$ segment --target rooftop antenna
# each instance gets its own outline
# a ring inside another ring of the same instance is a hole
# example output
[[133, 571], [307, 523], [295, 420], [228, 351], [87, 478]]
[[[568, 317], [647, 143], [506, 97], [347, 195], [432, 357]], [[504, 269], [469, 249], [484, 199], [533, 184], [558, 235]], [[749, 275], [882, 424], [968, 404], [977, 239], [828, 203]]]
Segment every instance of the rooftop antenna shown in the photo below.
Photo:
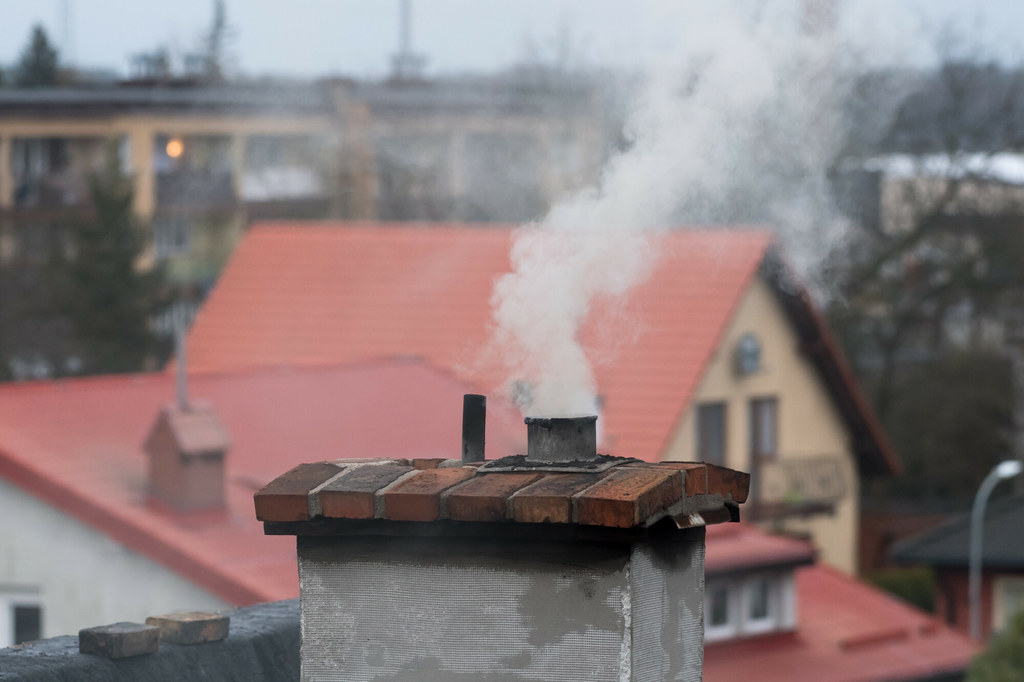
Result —
[[400, 25], [399, 48], [399, 54], [408, 56], [411, 52], [411, 7], [410, 0], [400, 0]]
[[183, 314], [175, 317], [174, 330], [174, 344], [176, 364], [176, 403], [179, 410], [183, 412], [189, 410], [187, 388], [187, 363], [186, 342], [187, 316]]
[[72, 66], [74, 59], [73, 34], [73, 30], [71, 14], [71, 0], [61, 0], [60, 6], [61, 18], [62, 46], [64, 66]]
[[399, 43], [398, 52], [392, 56], [393, 79], [398, 80], [412, 80], [422, 78], [422, 74], [426, 61], [425, 57], [412, 52], [412, 11], [411, 0], [399, 0]]

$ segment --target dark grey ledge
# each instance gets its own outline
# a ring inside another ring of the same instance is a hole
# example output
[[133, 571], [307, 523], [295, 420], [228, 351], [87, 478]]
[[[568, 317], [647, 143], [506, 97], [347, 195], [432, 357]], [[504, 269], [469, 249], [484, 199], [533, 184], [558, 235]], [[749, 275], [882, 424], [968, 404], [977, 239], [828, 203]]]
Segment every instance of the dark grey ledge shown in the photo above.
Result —
[[0, 650], [0, 680], [23, 682], [95, 682], [144, 680], [156, 682], [205, 679], [247, 682], [269, 682], [298, 680], [300, 667], [300, 632], [298, 599], [261, 604], [237, 609], [228, 613], [231, 619], [228, 638], [217, 642], [191, 645], [178, 645], [162, 642], [157, 653], [133, 658], [114, 660], [78, 653], [78, 636], [62, 636]]

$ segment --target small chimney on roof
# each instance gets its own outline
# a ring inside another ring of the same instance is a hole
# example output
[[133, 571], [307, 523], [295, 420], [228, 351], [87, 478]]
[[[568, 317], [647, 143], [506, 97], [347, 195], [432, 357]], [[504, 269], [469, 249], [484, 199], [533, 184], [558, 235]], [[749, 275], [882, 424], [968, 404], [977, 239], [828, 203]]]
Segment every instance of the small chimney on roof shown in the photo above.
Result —
[[597, 415], [576, 417], [554, 417], [550, 418], [526, 417], [528, 445], [527, 460], [533, 462], [565, 463], [570, 462], [591, 462], [598, 459], [596, 448], [596, 429]]
[[484, 461], [485, 457], [486, 396], [475, 394], [465, 394], [463, 402], [462, 447], [462, 464], [467, 464]]
[[209, 403], [194, 402], [183, 409], [179, 404], [171, 404], [164, 407], [150, 431], [144, 446], [149, 456], [149, 476], [150, 494], [153, 499], [182, 512], [224, 508], [224, 480], [225, 458], [229, 443], [227, 431]]

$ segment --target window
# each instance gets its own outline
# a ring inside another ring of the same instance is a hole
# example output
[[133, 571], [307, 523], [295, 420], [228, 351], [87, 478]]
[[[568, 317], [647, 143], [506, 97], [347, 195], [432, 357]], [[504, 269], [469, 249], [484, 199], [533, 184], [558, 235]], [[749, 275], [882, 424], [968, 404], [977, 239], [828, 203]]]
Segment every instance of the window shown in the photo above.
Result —
[[190, 232], [188, 220], [180, 216], [157, 216], [153, 223], [155, 256], [160, 259], [181, 254], [187, 254], [190, 249]]
[[241, 192], [245, 201], [264, 201], [325, 196], [327, 192], [325, 175], [322, 169], [327, 140], [311, 135], [296, 136], [270, 135], [251, 136], [245, 140], [245, 165]]
[[728, 590], [723, 584], [715, 587], [711, 590], [709, 597], [709, 625], [714, 626], [723, 626], [728, 624], [729, 620], [728, 598], [729, 594]]
[[721, 402], [699, 404], [697, 410], [697, 437], [696, 452], [699, 460], [714, 464], [721, 465], [725, 463], [726, 431], [726, 404]]
[[776, 591], [770, 583], [768, 577], [761, 575], [748, 580], [745, 591], [745, 629], [749, 633], [770, 631], [774, 629], [774, 615], [777, 610], [772, 602], [776, 600]]
[[233, 171], [232, 137], [228, 135], [195, 136], [167, 134], [160, 134], [153, 137], [153, 154], [152, 169], [154, 173], [156, 200], [157, 206], [222, 206], [236, 201]]
[[792, 571], [773, 571], [726, 579], [709, 579], [706, 585], [705, 596], [705, 640], [710, 642], [792, 629], [795, 625], [795, 596]]
[[999, 632], [1010, 626], [1016, 614], [1024, 612], [1024, 577], [997, 577], [994, 584], [993, 624], [993, 631]]
[[0, 647], [4, 647], [40, 639], [42, 635], [42, 608], [37, 590], [30, 588], [0, 588]]
[[705, 640], [712, 641], [726, 639], [736, 634], [737, 626], [733, 605], [734, 597], [734, 587], [729, 583], [707, 583], [705, 598]]
[[774, 460], [777, 455], [777, 400], [773, 398], [758, 398], [750, 401], [749, 419], [750, 451], [752, 462], [759, 460]]
[[14, 634], [13, 643], [16, 644], [41, 639], [41, 607], [37, 604], [23, 604], [13, 606], [13, 630]]

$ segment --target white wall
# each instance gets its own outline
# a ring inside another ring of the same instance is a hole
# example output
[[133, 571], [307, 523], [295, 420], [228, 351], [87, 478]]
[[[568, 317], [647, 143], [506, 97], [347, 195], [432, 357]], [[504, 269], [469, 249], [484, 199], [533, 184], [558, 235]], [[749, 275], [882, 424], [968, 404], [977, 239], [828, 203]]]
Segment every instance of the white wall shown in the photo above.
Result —
[[121, 545], [94, 529], [64, 514], [19, 488], [0, 479], [0, 592], [37, 589], [42, 610], [43, 637], [77, 633], [81, 628], [123, 621], [144, 622], [145, 617], [174, 611], [223, 609], [231, 605], [163, 567]]

